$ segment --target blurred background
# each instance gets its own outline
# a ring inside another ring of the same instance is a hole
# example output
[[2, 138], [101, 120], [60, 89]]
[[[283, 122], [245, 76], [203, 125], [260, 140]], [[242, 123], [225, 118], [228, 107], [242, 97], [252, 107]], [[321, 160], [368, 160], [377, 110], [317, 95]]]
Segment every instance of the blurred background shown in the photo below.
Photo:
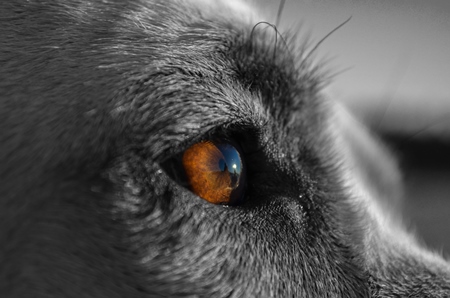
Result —
[[[405, 183], [404, 215], [407, 226], [430, 248], [443, 252], [446, 257], [450, 259], [450, 0], [445, 0], [305, 0], [286, 0], [279, 25], [282, 30], [290, 28], [300, 28], [300, 36], [309, 36], [313, 45], [350, 17], [350, 21], [326, 39], [317, 50], [317, 60], [327, 59], [327, 67], [338, 74], [325, 91], [329, 96], [342, 102], [386, 141], [400, 161]], [[275, 23], [280, 0], [262, 0], [254, 2], [259, 6], [270, 22]]]

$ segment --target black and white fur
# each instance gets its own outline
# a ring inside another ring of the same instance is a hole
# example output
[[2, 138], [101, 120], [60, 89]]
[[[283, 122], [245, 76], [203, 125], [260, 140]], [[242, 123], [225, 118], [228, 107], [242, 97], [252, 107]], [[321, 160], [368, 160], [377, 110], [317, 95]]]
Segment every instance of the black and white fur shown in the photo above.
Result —
[[[201, 1], [119, 0], [87, 1], [13, 0], [0, 3], [0, 297], [450, 297], [450, 266], [439, 256], [421, 248], [403, 228], [388, 206], [400, 197], [399, 177], [393, 160], [374, 138], [338, 105], [321, 95], [322, 73], [311, 66], [311, 55], [279, 37], [276, 44], [274, 36], [246, 4], [225, 1]], [[172, 158], [197, 141], [210, 138], [232, 140], [242, 147], [248, 182], [244, 205], [221, 206], [208, 203], [174, 181], [169, 170]]]

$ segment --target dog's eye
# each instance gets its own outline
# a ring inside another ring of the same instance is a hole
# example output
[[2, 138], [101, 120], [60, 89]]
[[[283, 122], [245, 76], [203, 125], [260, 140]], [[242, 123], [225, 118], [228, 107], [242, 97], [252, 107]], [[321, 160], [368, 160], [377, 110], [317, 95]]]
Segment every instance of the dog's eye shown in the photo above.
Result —
[[243, 198], [245, 187], [245, 169], [241, 155], [236, 147], [228, 143], [224, 143], [209, 141], [202, 141], [191, 146], [183, 153], [182, 162], [190, 188], [195, 194], [207, 201], [214, 204], [221, 204], [234, 205], [240, 202]]

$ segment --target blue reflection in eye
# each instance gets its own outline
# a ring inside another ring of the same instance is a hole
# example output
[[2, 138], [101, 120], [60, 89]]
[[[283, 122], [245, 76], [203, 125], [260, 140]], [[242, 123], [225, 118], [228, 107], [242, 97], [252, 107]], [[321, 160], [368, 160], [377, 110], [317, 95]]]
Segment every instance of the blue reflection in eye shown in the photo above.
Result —
[[219, 165], [220, 171], [224, 172], [223, 171], [225, 170], [226, 164], [226, 163], [224, 159], [220, 159], [219, 161]]
[[233, 146], [226, 144], [218, 144], [217, 146], [223, 155], [225, 160], [221, 159], [219, 162], [219, 165], [222, 171], [225, 170], [225, 166], [227, 168], [230, 173], [240, 174], [241, 172], [241, 160], [238, 152]]
[[219, 160], [219, 166], [222, 171], [228, 170], [230, 174], [231, 182], [231, 187], [236, 189], [239, 185], [242, 168], [242, 163], [238, 152], [235, 147], [228, 144], [216, 144], [217, 147], [221, 152], [224, 158]]

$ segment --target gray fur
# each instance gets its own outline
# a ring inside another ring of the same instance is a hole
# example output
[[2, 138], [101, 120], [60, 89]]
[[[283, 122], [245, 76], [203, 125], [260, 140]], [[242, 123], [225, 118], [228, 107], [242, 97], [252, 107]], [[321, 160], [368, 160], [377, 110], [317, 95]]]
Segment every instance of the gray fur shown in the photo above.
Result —
[[[430, 257], [384, 236], [367, 215], [368, 206], [349, 195], [339, 173], [345, 165], [336, 151], [328, 126], [329, 108], [320, 94], [321, 76], [282, 42], [275, 45], [264, 31], [228, 16], [207, 14], [183, 1], [0, 1], [0, 179], [0, 297], [404, 297], [446, 297], [450, 295], [449, 266], [437, 256]], [[232, 139], [242, 144], [248, 173], [248, 186], [245, 204], [239, 206], [218, 206], [209, 204], [175, 182], [170, 172], [172, 158], [197, 141], [211, 137]]]

